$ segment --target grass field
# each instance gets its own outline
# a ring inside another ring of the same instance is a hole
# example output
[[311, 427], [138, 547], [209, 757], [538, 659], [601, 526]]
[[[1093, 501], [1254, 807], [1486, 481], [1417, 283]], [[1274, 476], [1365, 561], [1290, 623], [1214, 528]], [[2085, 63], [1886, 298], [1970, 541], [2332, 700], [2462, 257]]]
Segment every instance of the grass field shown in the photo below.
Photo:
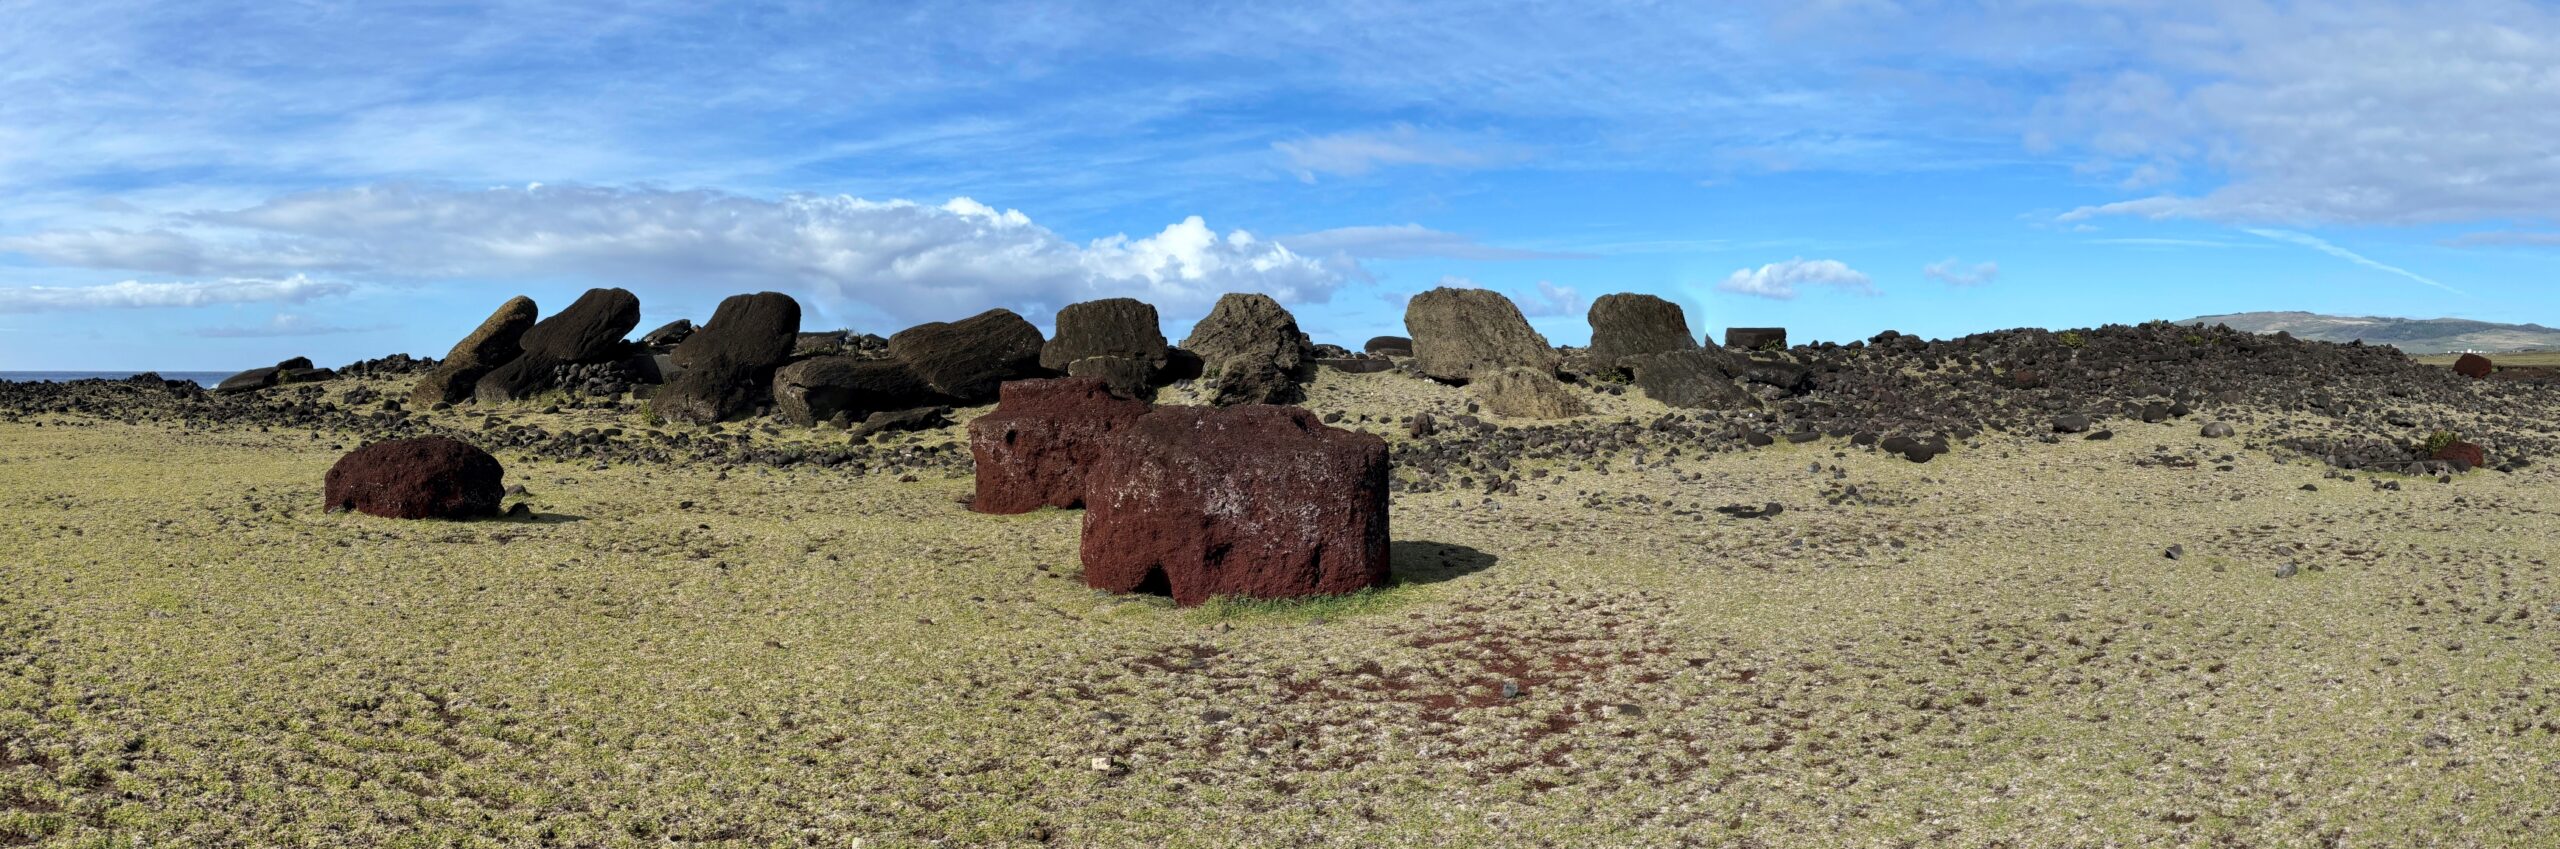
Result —
[[[1513, 496], [1414, 494], [1396, 502], [1397, 586], [1342, 600], [1173, 608], [1160, 599], [1099, 597], [1075, 580], [1077, 513], [982, 517], [959, 507], [966, 479], [858, 480], [822, 470], [588, 467], [501, 456], [541, 517], [533, 522], [407, 523], [317, 510], [331, 435], [200, 431], [59, 421], [0, 429], [0, 846], [1670, 846], [2545, 846], [2560, 829], [2560, 540], [2554, 464], [2383, 491], [2194, 436], [2195, 422], [2127, 426], [2113, 442], [1987, 442], [1923, 466], [1826, 443], [1596, 469], [1556, 464]], [[1771, 500], [1789, 508], [1773, 520], [1731, 520], [1707, 508]], [[1365, 403], [1356, 383], [1321, 388], [1314, 405]]]

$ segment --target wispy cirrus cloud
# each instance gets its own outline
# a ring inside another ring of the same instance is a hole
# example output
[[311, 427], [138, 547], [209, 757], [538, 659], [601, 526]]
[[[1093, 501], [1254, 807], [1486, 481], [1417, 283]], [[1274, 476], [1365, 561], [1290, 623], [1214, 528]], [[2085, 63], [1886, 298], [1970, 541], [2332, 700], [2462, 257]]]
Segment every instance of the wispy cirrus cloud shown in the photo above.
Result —
[[1966, 287], [1988, 284], [1998, 277], [2001, 267], [1995, 262], [1982, 262], [1967, 266], [1952, 256], [1944, 260], [1927, 264], [1923, 268], [1923, 276], [1954, 286]]
[[1279, 237], [1275, 240], [1301, 253], [1315, 255], [1341, 254], [1360, 259], [1395, 259], [1434, 258], [1494, 261], [1589, 258], [1591, 254], [1535, 250], [1488, 245], [1466, 235], [1435, 230], [1416, 224], [1345, 227]]
[[342, 326], [326, 324], [304, 315], [292, 313], [278, 313], [261, 325], [221, 325], [199, 328], [195, 335], [206, 338], [277, 338], [319, 336], [374, 332], [392, 329], [389, 325]]
[[1527, 153], [1514, 145], [1442, 133], [1426, 132], [1405, 124], [1382, 130], [1350, 131], [1306, 138], [1273, 142], [1271, 146], [1285, 161], [1287, 168], [1303, 181], [1314, 182], [1318, 175], [1359, 177], [1381, 168], [1403, 166], [1426, 166], [1456, 168], [1478, 168], [1520, 161]]
[[2400, 267], [2377, 261], [2309, 234], [2285, 230], [2261, 228], [2244, 228], [2244, 232], [2272, 240], [2308, 247], [2362, 266], [2401, 277], [2457, 295], [2466, 294], [2460, 290], [2428, 277]]
[[135, 280], [92, 286], [40, 286], [0, 288], [0, 313], [33, 313], [123, 309], [174, 308], [260, 303], [295, 304], [349, 293], [353, 287], [343, 282], [311, 280], [298, 275], [281, 279], [234, 278], [202, 281], [146, 282]]
[[1806, 260], [1800, 257], [1751, 269], [1737, 269], [1715, 287], [1720, 291], [1779, 300], [1795, 299], [1804, 287], [1823, 287], [1865, 295], [1877, 294], [1870, 277], [1835, 259]]

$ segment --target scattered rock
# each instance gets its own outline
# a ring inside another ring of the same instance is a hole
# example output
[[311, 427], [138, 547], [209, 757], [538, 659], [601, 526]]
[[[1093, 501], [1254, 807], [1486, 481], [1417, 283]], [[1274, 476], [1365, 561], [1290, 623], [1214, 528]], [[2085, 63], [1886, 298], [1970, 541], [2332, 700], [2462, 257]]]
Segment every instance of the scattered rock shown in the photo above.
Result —
[[873, 413], [851, 429], [850, 440], [862, 441], [882, 432], [932, 430], [950, 426], [954, 423], [949, 417], [952, 408], [936, 406], [894, 411]]
[[2073, 413], [2054, 417], [2052, 424], [2052, 430], [2057, 433], [2084, 433], [2089, 431], [2092, 425], [2090, 417], [2084, 414]]
[[2232, 426], [2224, 422], [2216, 421], [2204, 424], [2200, 431], [2200, 436], [2206, 438], [2231, 438], [2237, 433]]
[[1347, 373], [1359, 374], [1380, 373], [1394, 370], [1396, 366], [1392, 360], [1382, 357], [1369, 357], [1367, 358], [1320, 358], [1315, 361], [1316, 365]]
[[1109, 436], [1148, 412], [1146, 403], [1115, 396], [1104, 382], [1095, 378], [1014, 381], [1003, 386], [997, 408], [969, 423], [969, 447], [975, 462], [975, 496], [969, 508], [979, 513], [1010, 514], [1029, 512], [1044, 507], [1071, 508], [1083, 506], [1087, 476], [1100, 460]]
[[1438, 380], [1461, 383], [1501, 369], [1515, 367], [1554, 373], [1560, 358], [1544, 337], [1532, 328], [1509, 298], [1489, 290], [1440, 287], [1415, 295], [1408, 303], [1405, 322], [1414, 344], [1414, 355], [1423, 374]]
[[1260, 404], [1226, 408], [1164, 407], [1114, 432], [1099, 463], [1088, 473], [1081, 553], [1088, 585], [1115, 592], [1162, 591], [1186, 607], [1219, 596], [1270, 598], [1345, 593], [1382, 584], [1389, 574], [1388, 453], [1378, 436], [1326, 427], [1306, 410]]
[[371, 443], [345, 455], [326, 472], [323, 501], [329, 511], [352, 510], [376, 516], [406, 519], [440, 518], [457, 519], [498, 515], [504, 496], [503, 469], [495, 458], [477, 447], [450, 438], [431, 436]]

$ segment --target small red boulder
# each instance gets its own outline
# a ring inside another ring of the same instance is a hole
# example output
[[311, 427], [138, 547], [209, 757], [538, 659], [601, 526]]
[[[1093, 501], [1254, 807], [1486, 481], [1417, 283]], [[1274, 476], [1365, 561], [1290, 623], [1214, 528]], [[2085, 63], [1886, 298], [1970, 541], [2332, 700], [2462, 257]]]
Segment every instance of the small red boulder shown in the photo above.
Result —
[[1099, 461], [1108, 436], [1147, 413], [1148, 403], [1115, 396], [1101, 377], [1009, 381], [1000, 386], [998, 407], [969, 424], [970, 446], [975, 463], [976, 493], [969, 509], [987, 514], [1018, 514], [1049, 506], [1069, 509], [1084, 504], [1088, 473]]
[[327, 472], [323, 494], [328, 511], [350, 510], [388, 518], [417, 519], [429, 518], [460, 519], [498, 514], [504, 496], [503, 469], [495, 458], [475, 446], [445, 437], [432, 436], [371, 443], [345, 455]]
[[2457, 440], [2432, 453], [2431, 459], [2454, 463], [2462, 470], [2480, 468], [2486, 466], [2485, 453], [2482, 447], [2474, 443]]
[[2490, 359], [2477, 354], [2466, 353], [2459, 357], [2453, 366], [2454, 371], [2474, 379], [2486, 378], [2493, 372], [2494, 366]]
[[1273, 598], [1347, 593], [1379, 585], [1389, 577], [1388, 452], [1378, 436], [1325, 426], [1304, 408], [1243, 404], [1230, 408], [1161, 407], [1113, 433], [1099, 464], [1088, 473], [1081, 556], [1087, 584], [1116, 592], [1151, 591], [1169, 594], [1179, 605], [1192, 606], [1217, 596]]

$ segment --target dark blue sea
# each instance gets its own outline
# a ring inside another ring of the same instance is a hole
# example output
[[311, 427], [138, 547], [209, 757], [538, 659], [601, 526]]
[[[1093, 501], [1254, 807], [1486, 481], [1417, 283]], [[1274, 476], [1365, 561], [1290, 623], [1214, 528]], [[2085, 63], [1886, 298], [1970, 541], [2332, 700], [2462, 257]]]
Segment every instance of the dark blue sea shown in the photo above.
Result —
[[[127, 378], [139, 373], [135, 371], [0, 371], [0, 381], [30, 382], [43, 381], [61, 382], [78, 379], [97, 378], [115, 380]], [[166, 380], [190, 380], [209, 388], [237, 372], [175, 371], [159, 371], [159, 375]]]

